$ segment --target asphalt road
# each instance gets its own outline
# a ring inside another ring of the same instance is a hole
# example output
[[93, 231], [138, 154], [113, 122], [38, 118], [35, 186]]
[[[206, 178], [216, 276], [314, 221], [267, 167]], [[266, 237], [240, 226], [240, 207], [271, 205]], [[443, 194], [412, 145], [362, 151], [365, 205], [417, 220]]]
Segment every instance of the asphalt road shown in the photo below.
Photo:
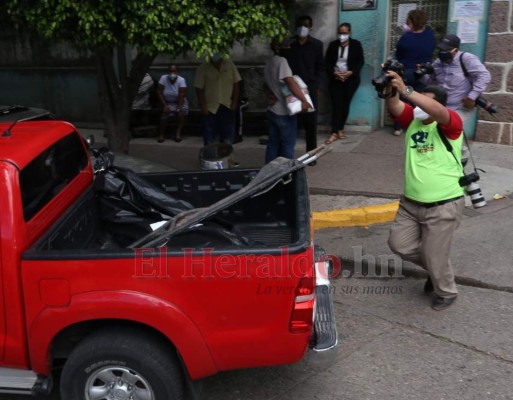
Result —
[[[374, 400], [422, 399], [427, 400], [454, 399], [471, 400], [494, 399], [511, 399], [513, 391], [513, 339], [511, 335], [513, 328], [513, 294], [494, 290], [460, 286], [460, 295], [454, 306], [443, 312], [432, 311], [429, 306], [431, 300], [422, 292], [423, 280], [410, 278], [372, 279], [340, 278], [335, 280], [333, 289], [340, 342], [336, 363], [326, 368], [313, 368], [304, 362], [293, 365], [226, 372], [206, 379], [204, 383], [203, 398], [207, 400], [315, 399]], [[4, 395], [1, 400], [29, 400], [33, 397]], [[46, 399], [59, 400], [59, 396], [55, 394]]]

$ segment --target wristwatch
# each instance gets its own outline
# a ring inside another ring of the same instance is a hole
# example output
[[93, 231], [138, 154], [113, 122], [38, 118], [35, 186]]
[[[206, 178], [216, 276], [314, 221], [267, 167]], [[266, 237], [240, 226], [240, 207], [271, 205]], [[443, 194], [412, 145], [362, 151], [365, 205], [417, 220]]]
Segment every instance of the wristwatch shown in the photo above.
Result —
[[406, 86], [405, 90], [403, 94], [404, 97], [408, 97], [412, 94], [414, 90], [412, 86]]

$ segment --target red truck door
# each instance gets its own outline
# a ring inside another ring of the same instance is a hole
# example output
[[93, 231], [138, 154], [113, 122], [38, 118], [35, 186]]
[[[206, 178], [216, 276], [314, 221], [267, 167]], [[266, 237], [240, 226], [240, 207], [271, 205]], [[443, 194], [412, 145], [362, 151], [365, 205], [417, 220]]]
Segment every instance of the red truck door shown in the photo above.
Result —
[[[4, 279], [3, 278], [3, 272], [2, 253], [1, 244], [0, 247], [0, 361], [4, 356], [5, 338], [6, 334], [5, 311], [4, 291], [3, 286]], [[0, 238], [1, 236], [1, 226], [0, 228]]]

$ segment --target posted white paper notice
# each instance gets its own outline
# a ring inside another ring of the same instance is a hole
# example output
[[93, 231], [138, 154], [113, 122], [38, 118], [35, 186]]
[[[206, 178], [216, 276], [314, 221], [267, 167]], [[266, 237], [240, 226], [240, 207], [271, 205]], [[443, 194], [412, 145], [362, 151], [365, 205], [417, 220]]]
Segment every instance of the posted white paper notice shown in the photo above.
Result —
[[478, 37], [479, 22], [476, 20], [462, 20], [458, 22], [457, 35], [460, 39], [462, 43], [477, 43]]
[[484, 9], [484, 1], [480, 0], [473, 1], [455, 1], [454, 5], [454, 9], [453, 16], [452, 20], [465, 19], [469, 18], [472, 19], [480, 19], [483, 17]]

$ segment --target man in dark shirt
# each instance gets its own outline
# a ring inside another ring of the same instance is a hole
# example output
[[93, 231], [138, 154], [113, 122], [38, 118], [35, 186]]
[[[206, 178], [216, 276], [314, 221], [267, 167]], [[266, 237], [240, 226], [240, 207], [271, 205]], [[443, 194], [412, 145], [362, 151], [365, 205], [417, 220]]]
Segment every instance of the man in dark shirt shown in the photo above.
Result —
[[[308, 90], [316, 111], [299, 115], [300, 122], [304, 125], [307, 151], [311, 150], [317, 147], [317, 119], [318, 95], [321, 75], [324, 71], [323, 43], [319, 40], [309, 35], [313, 25], [312, 18], [306, 15], [298, 18], [296, 22], [296, 37], [289, 50], [284, 55], [287, 59], [294, 75], [298, 75], [304, 82], [308, 86]], [[315, 166], [315, 162], [310, 164]]]

